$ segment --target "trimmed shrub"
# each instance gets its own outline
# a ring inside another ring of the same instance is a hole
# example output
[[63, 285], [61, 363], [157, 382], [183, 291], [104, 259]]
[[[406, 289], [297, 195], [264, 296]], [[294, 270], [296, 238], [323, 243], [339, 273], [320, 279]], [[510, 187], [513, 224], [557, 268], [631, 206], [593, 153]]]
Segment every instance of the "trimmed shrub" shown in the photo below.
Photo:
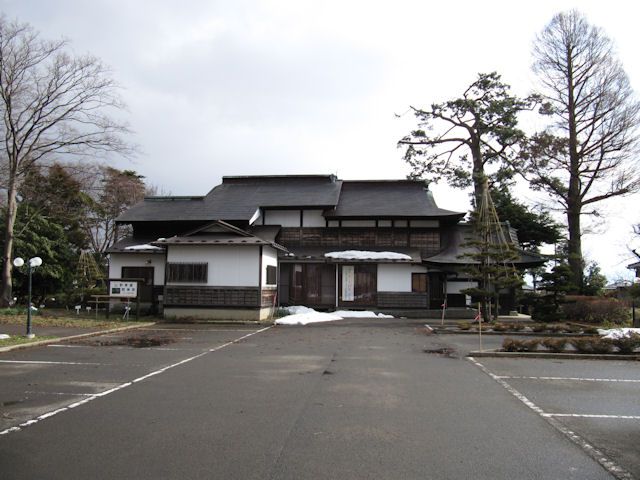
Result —
[[471, 323], [469, 322], [459, 322], [458, 325], [457, 325], [460, 330], [470, 330], [471, 328]]
[[619, 352], [623, 354], [632, 354], [636, 349], [640, 348], [640, 334], [631, 332], [626, 335], [622, 337], [613, 339], [610, 340], [614, 347], [616, 347]]
[[510, 338], [506, 338], [503, 342], [502, 349], [506, 352], [531, 352], [536, 351], [540, 343], [540, 339], [535, 339], [523, 340]]
[[569, 343], [575, 348], [578, 353], [595, 354], [605, 354], [610, 353], [613, 349], [613, 345], [610, 339], [599, 337], [583, 337], [579, 338], [576, 337], [569, 339]]
[[610, 322], [616, 324], [624, 324], [630, 317], [630, 312], [623, 302], [613, 298], [589, 297], [572, 297], [573, 302], [563, 304], [562, 309], [568, 320], [581, 322], [596, 323]]
[[543, 332], [547, 330], [547, 325], [542, 323], [535, 323], [537, 324], [532, 324], [530, 325], [530, 329], [534, 332]]
[[559, 353], [564, 351], [566, 346], [568, 342], [568, 338], [564, 337], [565, 338], [546, 338], [541, 341], [541, 344], [547, 349], [553, 352]]
[[493, 330], [496, 332], [502, 332], [507, 331], [510, 329], [510, 325], [501, 323], [495, 323], [493, 326]]
[[521, 331], [524, 329], [525, 325], [520, 323], [514, 323], [509, 325], [510, 327], [513, 331]]
[[596, 327], [587, 327], [583, 329], [583, 333], [591, 335], [596, 335], [600, 332], [597, 331], [600, 330]]

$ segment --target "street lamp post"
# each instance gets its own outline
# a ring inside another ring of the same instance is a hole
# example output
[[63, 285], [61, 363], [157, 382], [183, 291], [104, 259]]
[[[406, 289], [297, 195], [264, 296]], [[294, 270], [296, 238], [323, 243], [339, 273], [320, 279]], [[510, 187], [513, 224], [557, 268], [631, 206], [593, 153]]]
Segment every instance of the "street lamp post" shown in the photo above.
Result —
[[[32, 332], [32, 324], [31, 320], [32, 310], [32, 270], [38, 266], [42, 265], [42, 259], [39, 257], [33, 257], [27, 262], [28, 280], [28, 293], [27, 316], [27, 329], [26, 334], [27, 338], [32, 338], [35, 336]], [[25, 262], [21, 257], [16, 257], [13, 262], [14, 266], [19, 268], [23, 266]]]

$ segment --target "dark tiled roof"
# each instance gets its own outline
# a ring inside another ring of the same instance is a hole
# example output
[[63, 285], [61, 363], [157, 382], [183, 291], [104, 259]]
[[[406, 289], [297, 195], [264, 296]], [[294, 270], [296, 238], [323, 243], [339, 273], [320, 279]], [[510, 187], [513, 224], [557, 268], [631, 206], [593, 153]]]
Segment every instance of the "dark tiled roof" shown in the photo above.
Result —
[[465, 213], [455, 212], [439, 208], [423, 182], [406, 180], [394, 180], [390, 181], [343, 181], [337, 209], [325, 212], [325, 218], [343, 218], [370, 217], [389, 218], [394, 217], [443, 218], [459, 219], [463, 217]]
[[223, 183], [215, 187], [204, 197], [150, 197], [132, 207], [116, 220], [121, 223], [148, 221], [210, 221], [214, 220], [249, 221], [259, 207], [299, 208], [303, 207], [323, 209], [336, 207], [342, 182], [331, 175], [307, 175], [300, 176], [223, 177]]
[[[475, 264], [479, 263], [467, 255], [475, 252], [474, 246], [464, 245], [472, 238], [473, 230], [471, 224], [459, 224], [452, 228], [449, 241], [447, 242], [449, 246], [439, 253], [430, 257], [424, 258], [425, 263], [440, 265], [452, 265]], [[511, 263], [519, 267], [524, 267], [539, 266], [546, 262], [546, 259], [539, 255], [518, 249], [516, 245], [519, 258]], [[513, 242], [513, 235], [511, 239]]]
[[143, 201], [139, 202], [126, 211], [117, 218], [117, 222], [124, 223], [146, 221], [206, 221], [212, 219], [206, 214], [205, 207], [204, 197], [147, 197]]

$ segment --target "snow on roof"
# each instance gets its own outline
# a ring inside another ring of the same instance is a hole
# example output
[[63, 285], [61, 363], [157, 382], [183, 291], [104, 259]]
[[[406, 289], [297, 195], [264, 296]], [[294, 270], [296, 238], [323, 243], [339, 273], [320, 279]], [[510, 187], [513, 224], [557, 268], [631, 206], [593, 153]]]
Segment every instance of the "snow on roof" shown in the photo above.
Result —
[[381, 252], [352, 250], [348, 250], [346, 251], [340, 251], [328, 252], [323, 256], [330, 258], [339, 259], [362, 260], [411, 260], [410, 256], [402, 253], [385, 251]]
[[125, 250], [162, 250], [162, 248], [148, 244], [142, 244], [140, 245], [133, 245], [125, 247]]

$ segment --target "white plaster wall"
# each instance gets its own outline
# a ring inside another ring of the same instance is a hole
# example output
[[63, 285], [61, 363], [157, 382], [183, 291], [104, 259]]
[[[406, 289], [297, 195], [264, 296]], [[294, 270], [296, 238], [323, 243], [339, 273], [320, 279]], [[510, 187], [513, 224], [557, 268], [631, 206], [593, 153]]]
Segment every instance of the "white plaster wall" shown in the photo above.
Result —
[[321, 210], [303, 210], [303, 227], [326, 227], [326, 222], [324, 216], [322, 215], [323, 211]]
[[378, 291], [391, 292], [412, 292], [411, 277], [411, 272], [422, 273], [427, 272], [427, 268], [419, 265], [393, 264], [378, 264], [377, 287]]
[[300, 227], [300, 210], [266, 210], [263, 212], [264, 222], [265, 225], [280, 225], [283, 227]]
[[122, 267], [154, 267], [154, 285], [164, 285], [165, 271], [165, 254], [125, 253], [113, 253], [109, 255], [109, 278], [121, 278]]
[[375, 220], [343, 220], [342, 222], [342, 226], [345, 227], [375, 227]]
[[277, 268], [277, 252], [273, 247], [264, 246], [262, 256], [262, 286], [274, 286], [277, 284], [267, 285], [267, 266], [273, 266]]
[[[169, 245], [167, 256], [167, 262], [190, 262], [197, 263], [204, 262], [208, 263], [208, 277], [207, 286], [259, 286], [259, 246], [227, 246], [209, 245], [195, 246]], [[188, 285], [188, 283], [178, 282], [173, 285]], [[200, 283], [194, 283], [194, 285], [205, 285]]]
[[447, 294], [460, 294], [462, 290], [477, 287], [477, 282], [475, 281], [466, 282], [468, 281], [461, 282], [463, 281], [447, 281]]

